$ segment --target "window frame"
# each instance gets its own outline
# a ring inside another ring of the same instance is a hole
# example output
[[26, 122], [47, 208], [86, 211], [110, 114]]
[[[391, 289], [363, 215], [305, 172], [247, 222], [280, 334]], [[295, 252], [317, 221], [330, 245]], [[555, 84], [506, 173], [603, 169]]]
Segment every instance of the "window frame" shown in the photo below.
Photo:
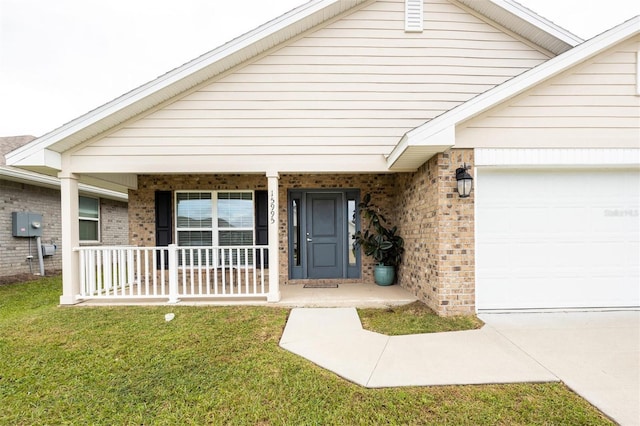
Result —
[[[252, 238], [252, 242], [249, 246], [256, 246], [256, 231], [255, 204], [256, 202], [254, 190], [178, 190], [174, 191], [174, 233], [176, 245], [179, 241], [179, 233], [184, 232], [195, 231], [212, 232], [211, 247], [220, 247], [219, 240], [219, 234], [222, 230], [223, 232], [236, 231], [251, 231]], [[250, 193], [251, 197], [252, 227], [228, 228], [220, 227], [218, 221], [219, 217], [218, 212], [218, 193]], [[199, 193], [211, 195], [211, 227], [206, 228], [204, 227], [197, 228], [191, 227], [178, 227], [178, 195], [186, 193]], [[201, 246], [205, 248], [210, 246]], [[189, 247], [187, 246], [179, 246], [182, 247]]]
[[[89, 199], [97, 201], [97, 218], [82, 216], [80, 207], [78, 208], [78, 236], [79, 242], [83, 244], [92, 243], [99, 243], [101, 240], [101, 203], [99, 197], [94, 197], [83, 195], [79, 195], [78, 200], [78, 205], [80, 206], [80, 201], [82, 198]], [[87, 222], [96, 222], [97, 230], [97, 240], [82, 239], [82, 236], [80, 232], [80, 223], [84, 221]]]

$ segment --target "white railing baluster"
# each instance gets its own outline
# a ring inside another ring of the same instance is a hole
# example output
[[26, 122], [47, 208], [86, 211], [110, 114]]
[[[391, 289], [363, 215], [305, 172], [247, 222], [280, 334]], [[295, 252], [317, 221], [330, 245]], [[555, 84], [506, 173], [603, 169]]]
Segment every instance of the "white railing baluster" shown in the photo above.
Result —
[[173, 244], [170, 244], [168, 250], [169, 283], [169, 303], [178, 303], [178, 254], [177, 246]]
[[181, 297], [266, 297], [267, 293], [266, 276], [264, 263], [268, 250], [265, 246], [183, 247], [172, 245], [168, 247], [82, 247], [74, 249], [79, 255], [79, 271], [80, 287], [78, 297], [82, 299], [96, 298], [139, 299], [167, 296], [173, 304]]
[[101, 294], [103, 290], [104, 274], [104, 270], [102, 262], [103, 257], [103, 253], [97, 249], [95, 252], [95, 262], [96, 284], [94, 290], [96, 295]]
[[252, 283], [253, 287], [252, 287], [254, 295], [256, 292], [257, 294], [257, 273], [255, 268], [256, 262], [257, 257], [256, 256], [257, 254], [255, 246], [250, 250], [252, 250], [253, 260], [254, 265], [253, 272]]
[[222, 288], [222, 295], [227, 294], [226, 275], [226, 264], [227, 262], [226, 257], [226, 253], [224, 248], [220, 248], [221, 252], [220, 253], [222, 254], [221, 261], [221, 266]]
[[218, 275], [220, 262], [220, 258], [218, 248], [214, 248], [215, 252], [215, 258], [213, 259], [214, 265], [214, 271], [213, 269], [214, 275], [214, 295], [218, 295], [219, 294], [218, 285]]
[[206, 266], [205, 270], [206, 280], [205, 284], [206, 286], [206, 295], [210, 295], [210, 272], [211, 268], [210, 257], [210, 251], [209, 249], [205, 249], [205, 258]]
[[134, 283], [135, 285], [134, 278], [135, 274], [134, 263], [134, 258], [135, 252], [132, 250], [127, 250], [125, 251], [127, 262], [127, 284], [129, 287], [129, 295], [132, 296], [134, 295]]
[[[165, 253], [169, 253], [168, 249], [160, 249], [160, 282], [162, 286], [162, 294], [164, 297], [164, 286], [166, 282], [164, 272], [167, 265], [165, 265], [164, 260]], [[155, 296], [157, 287], [156, 284], [156, 274], [153, 274], [153, 293]], [[154, 259], [151, 260], [155, 262], [155, 257], [154, 255]], [[155, 251], [154, 254], [155, 256]]]

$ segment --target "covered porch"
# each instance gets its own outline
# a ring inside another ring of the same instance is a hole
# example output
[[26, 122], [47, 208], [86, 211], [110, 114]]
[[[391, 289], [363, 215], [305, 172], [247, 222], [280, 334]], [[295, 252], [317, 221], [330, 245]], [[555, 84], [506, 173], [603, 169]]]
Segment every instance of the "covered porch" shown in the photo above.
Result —
[[[216, 247], [179, 247], [173, 244], [166, 247], [135, 247], [131, 246], [109, 247], [85, 247], [74, 249], [79, 259], [79, 292], [75, 298], [76, 302], [88, 305], [153, 305], [176, 304], [203, 305], [227, 305], [240, 304], [255, 305], [266, 304], [289, 307], [383, 307], [410, 303], [418, 299], [399, 285], [389, 286], [378, 286], [372, 283], [332, 282], [313, 281], [274, 286], [269, 284], [269, 273], [264, 261], [269, 251], [268, 246]], [[277, 289], [278, 299], [272, 296]]]

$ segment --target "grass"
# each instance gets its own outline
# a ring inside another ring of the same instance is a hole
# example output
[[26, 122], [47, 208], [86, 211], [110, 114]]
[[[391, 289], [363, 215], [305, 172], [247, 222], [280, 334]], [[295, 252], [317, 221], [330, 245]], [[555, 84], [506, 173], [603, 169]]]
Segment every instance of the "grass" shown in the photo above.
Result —
[[[586, 425], [611, 424], [601, 413], [561, 384], [529, 384], [366, 389], [348, 382], [277, 346], [288, 314], [286, 309], [254, 307], [57, 307], [60, 285], [59, 277], [33, 282], [0, 286], [0, 425], [88, 424], [159, 425], [245, 424], [249, 425], [384, 424], [577, 424]], [[164, 315], [170, 312], [176, 313], [173, 321], [165, 322]]]
[[439, 317], [422, 302], [416, 302], [401, 306], [390, 307], [386, 309], [358, 309], [358, 313], [365, 329], [388, 335], [400, 335], [429, 333], [478, 329], [484, 324], [476, 316]]

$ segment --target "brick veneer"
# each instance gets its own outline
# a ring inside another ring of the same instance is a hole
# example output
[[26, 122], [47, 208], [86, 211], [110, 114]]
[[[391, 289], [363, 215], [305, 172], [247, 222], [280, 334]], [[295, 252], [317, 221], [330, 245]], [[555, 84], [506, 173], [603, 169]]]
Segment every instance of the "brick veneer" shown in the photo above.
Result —
[[[154, 198], [156, 190], [262, 190], [267, 189], [267, 179], [265, 175], [142, 175], [138, 176], [138, 189], [129, 191], [129, 236], [131, 245], [150, 246], [155, 245], [155, 219]], [[287, 237], [288, 233], [287, 194], [289, 189], [317, 189], [321, 188], [360, 189], [361, 193], [371, 193], [384, 214], [391, 217], [395, 188], [394, 184], [395, 178], [390, 174], [358, 175], [326, 174], [310, 175], [284, 174], [280, 176], [279, 185], [280, 252], [278, 257], [280, 265], [280, 284], [288, 284], [288, 246]], [[373, 260], [363, 257], [363, 272], [361, 280], [348, 280], [352, 282], [373, 282]], [[344, 279], [335, 281], [344, 282]]]
[[440, 315], [474, 314], [475, 310], [474, 193], [468, 198], [460, 198], [457, 193], [455, 170], [465, 162], [469, 165], [473, 165], [473, 150], [457, 150], [453, 149], [433, 157], [414, 173], [397, 175], [396, 186], [399, 190], [396, 198], [397, 216], [400, 232], [405, 239], [406, 251], [399, 273], [400, 283], [423, 301]]
[[[359, 189], [362, 195], [371, 193], [374, 204], [380, 208], [382, 214], [399, 226], [401, 235], [405, 238], [407, 250], [399, 272], [399, 283], [417, 296], [441, 315], [469, 314], [474, 312], [474, 255], [473, 196], [461, 200], [456, 193], [455, 169], [463, 163], [473, 164], [473, 150], [450, 150], [431, 159], [415, 173], [391, 174], [284, 174], [280, 176], [279, 185], [280, 252], [279, 257], [281, 284], [288, 284], [288, 225], [287, 198], [289, 189], [320, 189], [324, 188]], [[131, 245], [155, 246], [155, 219], [154, 198], [156, 190], [267, 190], [267, 179], [265, 175], [230, 175], [138, 175], [138, 189], [129, 192], [129, 237]], [[363, 257], [361, 280], [348, 280], [354, 282], [373, 283], [373, 259]]]
[[[42, 242], [56, 244], [58, 249], [53, 256], [43, 257], [45, 274], [49, 275], [62, 269], [61, 241], [61, 208], [60, 191], [52, 188], [45, 188], [28, 184], [0, 179], [0, 276], [8, 276], [27, 273], [39, 273], [39, 265], [36, 246], [34, 239], [12, 237], [12, 212], [33, 212], [42, 214]], [[127, 203], [105, 199], [100, 199], [100, 232], [102, 244], [109, 245], [122, 245], [128, 243], [128, 228]], [[34, 256], [30, 264], [27, 259], [28, 255]]]

